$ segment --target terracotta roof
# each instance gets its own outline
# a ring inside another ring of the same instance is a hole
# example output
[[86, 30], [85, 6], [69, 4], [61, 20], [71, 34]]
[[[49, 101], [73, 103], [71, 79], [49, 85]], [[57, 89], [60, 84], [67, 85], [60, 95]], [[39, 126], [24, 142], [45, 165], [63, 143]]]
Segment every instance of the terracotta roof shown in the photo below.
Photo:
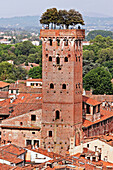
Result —
[[11, 83], [9, 87], [9, 90], [16, 90], [17, 89], [18, 91], [19, 87], [18, 84]]
[[2, 88], [10, 85], [11, 84], [1, 81], [0, 82], [0, 88]]
[[5, 164], [0, 163], [0, 170], [11, 170], [12, 168], [12, 166]]
[[42, 108], [42, 94], [39, 93], [37, 94], [23, 93], [19, 93], [21, 94], [17, 96], [17, 100], [16, 98], [12, 103], [10, 103], [10, 99], [6, 99], [6, 100], [0, 102], [0, 115], [10, 115], [10, 117], [9, 118], [20, 115], [26, 113], [31, 112], [29, 111], [34, 111]]
[[18, 164], [19, 163], [23, 162], [23, 160], [19, 158], [17, 158], [17, 156], [10, 153], [6, 152], [3, 150], [1, 151], [0, 152], [0, 159], [8, 161], [12, 163]]
[[42, 88], [33, 88], [30, 86], [26, 86], [26, 84], [25, 83], [21, 83], [17, 84], [12, 83], [9, 88], [9, 90], [19, 89], [19, 93], [42, 93]]
[[84, 119], [83, 126], [84, 127], [88, 127], [94, 124], [98, 123], [111, 117], [113, 117], [113, 112], [105, 110], [101, 110], [100, 114], [101, 112], [101, 118], [100, 119], [93, 122], [92, 122], [88, 120]]
[[29, 146], [28, 149], [38, 153], [42, 154], [51, 158], [54, 158], [55, 160], [56, 156], [58, 158], [64, 157], [63, 156], [53, 152], [49, 152], [46, 150], [41, 148], [35, 149], [31, 149], [30, 147], [32, 146]]
[[94, 136], [90, 137], [86, 138], [88, 137], [84, 138], [84, 143], [91, 141], [93, 141], [98, 139], [108, 144], [109, 145], [113, 146], [113, 136], [109, 135], [108, 136], [104, 135], [100, 135], [98, 136]]
[[26, 152], [27, 151], [23, 149], [23, 148], [13, 144], [6, 144], [8, 145], [0, 146], [0, 152], [3, 150], [4, 151], [18, 156]]
[[82, 96], [82, 98], [83, 102], [87, 103], [87, 104], [95, 106], [101, 104], [101, 102], [99, 102], [91, 98], [86, 96]]
[[6, 91], [0, 91], [0, 98], [4, 99], [8, 98], [8, 92]]

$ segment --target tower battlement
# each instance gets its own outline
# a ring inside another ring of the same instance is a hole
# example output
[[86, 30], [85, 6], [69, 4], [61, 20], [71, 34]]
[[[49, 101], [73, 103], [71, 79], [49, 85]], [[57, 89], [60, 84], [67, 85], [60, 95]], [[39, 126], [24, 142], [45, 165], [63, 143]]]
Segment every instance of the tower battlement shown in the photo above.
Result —
[[83, 29], [61, 29], [57, 30], [51, 29], [41, 29], [40, 32], [40, 38], [51, 38], [49, 37], [53, 38], [51, 37], [55, 38], [54, 37], [62, 38], [63, 37], [70, 38], [74, 37], [72, 38], [83, 40], [85, 37], [85, 30]]

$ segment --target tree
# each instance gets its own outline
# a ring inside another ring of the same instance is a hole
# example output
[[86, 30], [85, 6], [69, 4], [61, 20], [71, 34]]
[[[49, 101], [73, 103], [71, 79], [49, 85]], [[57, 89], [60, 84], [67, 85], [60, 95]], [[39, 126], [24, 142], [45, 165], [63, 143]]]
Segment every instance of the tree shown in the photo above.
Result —
[[93, 30], [95, 31], [90, 31], [87, 36], [86, 39], [89, 41], [93, 39], [98, 35], [100, 35], [104, 37], [108, 37], [108, 36], [112, 38], [113, 40], [113, 32], [109, 31], [101, 30]]
[[104, 67], [97, 67], [97, 68], [92, 70], [87, 73], [83, 79], [84, 85], [85, 90], [90, 90], [91, 88], [93, 89], [93, 93], [96, 94], [112, 94], [113, 90], [112, 88], [112, 84], [111, 81], [112, 77], [109, 71]]
[[36, 67], [34, 67], [30, 69], [28, 73], [29, 77], [36, 78], [42, 78], [42, 68], [38, 66]]
[[57, 22], [58, 17], [58, 13], [56, 8], [50, 8], [49, 10], [48, 8], [46, 12], [42, 14], [40, 21], [41, 24], [45, 24], [49, 27], [50, 22], [52, 24], [52, 28], [53, 28], [53, 24], [56, 24]]
[[100, 64], [98, 63], [94, 63], [93, 60], [83, 60], [83, 77], [91, 70], [100, 66]]
[[105, 49], [101, 49], [98, 53], [98, 58], [96, 62], [100, 63], [101, 64], [106, 61], [108, 61], [113, 60], [113, 49], [107, 48]]
[[81, 24], [84, 25], [84, 22], [82, 16], [79, 12], [74, 10], [75, 9], [70, 9], [69, 11], [65, 10], [59, 10], [58, 12], [56, 8], [50, 8], [49, 10], [48, 8], [46, 12], [42, 14], [40, 21], [41, 24], [46, 24], [48, 27], [48, 29], [50, 24], [51, 24], [53, 29], [53, 25], [54, 23], [56, 29], [56, 25], [61, 26], [65, 25], [68, 30], [69, 26], [69, 25], [73, 25], [73, 26], [77, 24]]
[[1, 81], [8, 79], [14, 80], [21, 79], [25, 79], [27, 74], [26, 70], [21, 68], [22, 67], [17, 67], [9, 63], [4, 61], [5, 62], [1, 62], [0, 65], [0, 80], [3, 80]]

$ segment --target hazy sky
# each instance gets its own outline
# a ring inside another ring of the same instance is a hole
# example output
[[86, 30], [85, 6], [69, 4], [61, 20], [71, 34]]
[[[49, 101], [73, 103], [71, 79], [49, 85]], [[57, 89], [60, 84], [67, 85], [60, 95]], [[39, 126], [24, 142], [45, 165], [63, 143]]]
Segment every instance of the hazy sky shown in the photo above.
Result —
[[84, 15], [90, 12], [91, 13], [95, 13], [99, 14], [99, 13], [106, 16], [113, 16], [113, 0], [0, 0], [0, 18], [3, 17], [23, 16], [30, 15], [39, 15], [43, 12], [48, 8], [55, 7], [59, 9], [68, 9], [72, 8], [78, 10], [78, 11], [83, 13]]

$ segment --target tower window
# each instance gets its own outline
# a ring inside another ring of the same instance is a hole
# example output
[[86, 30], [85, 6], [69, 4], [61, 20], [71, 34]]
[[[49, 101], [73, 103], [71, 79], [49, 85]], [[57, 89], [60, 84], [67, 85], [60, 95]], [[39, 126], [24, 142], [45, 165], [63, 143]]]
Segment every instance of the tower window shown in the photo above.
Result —
[[49, 57], [49, 61], [52, 61], [52, 57], [50, 55]]
[[81, 46], [81, 41], [79, 41], [79, 46]]
[[77, 55], [76, 57], [76, 63], [77, 61]]
[[52, 137], [52, 131], [49, 131], [49, 137]]
[[48, 54], [46, 54], [46, 57], [48, 57]]
[[64, 62], [68, 62], [68, 57], [65, 57], [64, 60]]
[[50, 89], [54, 89], [54, 84], [52, 82], [50, 85]]
[[31, 115], [31, 121], [36, 121], [36, 115]]
[[59, 119], [60, 117], [60, 113], [57, 109], [56, 114], [56, 119]]
[[65, 40], [64, 45], [67, 46], [68, 46], [68, 40]]
[[63, 84], [62, 87], [62, 89], [66, 89], [66, 84]]
[[49, 39], [50, 43], [50, 46], [52, 46], [52, 39]]
[[61, 40], [57, 39], [57, 46], [60, 46], [60, 41]]
[[78, 41], [76, 41], [76, 46], [78, 46]]
[[60, 58], [58, 56], [56, 59], [56, 63], [59, 64], [60, 64]]
[[80, 56], [78, 56], [79, 60], [80, 63]]
[[80, 88], [80, 83], [78, 83], [78, 87]]

